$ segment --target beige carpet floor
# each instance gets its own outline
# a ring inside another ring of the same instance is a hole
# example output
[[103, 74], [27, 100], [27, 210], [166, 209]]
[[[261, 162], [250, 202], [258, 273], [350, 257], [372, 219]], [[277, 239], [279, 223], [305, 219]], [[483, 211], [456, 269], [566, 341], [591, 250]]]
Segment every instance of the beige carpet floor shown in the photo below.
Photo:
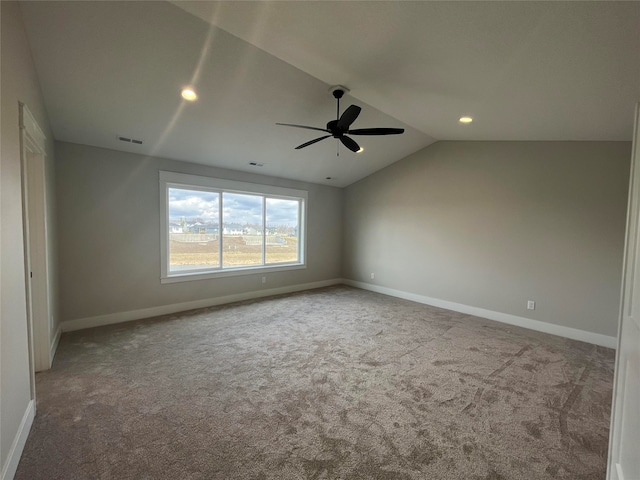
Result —
[[344, 286], [333, 287], [63, 334], [52, 370], [37, 375], [37, 415], [16, 475], [17, 480], [52, 479], [359, 479], [376, 480], [459, 479], [482, 480], [519, 479], [560, 479], [603, 480], [605, 475], [614, 357], [612, 350]]

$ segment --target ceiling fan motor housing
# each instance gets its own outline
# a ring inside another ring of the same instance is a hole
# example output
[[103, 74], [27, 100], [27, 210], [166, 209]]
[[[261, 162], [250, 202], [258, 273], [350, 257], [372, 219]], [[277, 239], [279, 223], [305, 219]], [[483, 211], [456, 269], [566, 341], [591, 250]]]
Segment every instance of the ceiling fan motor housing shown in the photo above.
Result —
[[326, 127], [330, 132], [333, 136], [334, 138], [338, 138], [344, 135], [348, 129], [348, 127], [342, 129], [336, 124], [338, 124], [338, 120], [332, 120], [327, 123]]

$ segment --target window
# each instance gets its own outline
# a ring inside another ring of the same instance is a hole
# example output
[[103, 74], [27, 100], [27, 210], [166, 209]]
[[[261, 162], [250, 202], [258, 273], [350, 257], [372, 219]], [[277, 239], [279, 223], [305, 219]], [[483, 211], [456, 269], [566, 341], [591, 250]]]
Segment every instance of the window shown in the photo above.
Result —
[[305, 268], [304, 254], [306, 191], [160, 171], [162, 272], [161, 279], [163, 283], [272, 271]]

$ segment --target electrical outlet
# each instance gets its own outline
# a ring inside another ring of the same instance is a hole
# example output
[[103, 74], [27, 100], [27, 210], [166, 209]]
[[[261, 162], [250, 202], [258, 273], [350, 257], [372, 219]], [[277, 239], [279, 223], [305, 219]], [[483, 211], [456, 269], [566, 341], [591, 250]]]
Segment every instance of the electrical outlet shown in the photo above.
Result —
[[529, 300], [527, 303], [527, 309], [530, 310], [535, 310], [535, 301]]
[[371, 273], [371, 278], [372, 280], [375, 279], [375, 273]]
[[261, 280], [262, 284], [266, 284], [267, 280], [266, 276], [262, 276]]

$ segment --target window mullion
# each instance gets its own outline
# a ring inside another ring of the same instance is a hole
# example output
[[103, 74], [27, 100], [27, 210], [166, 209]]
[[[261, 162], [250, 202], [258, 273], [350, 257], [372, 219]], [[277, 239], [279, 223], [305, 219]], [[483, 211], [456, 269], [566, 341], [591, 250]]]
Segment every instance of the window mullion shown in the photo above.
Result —
[[262, 199], [262, 265], [266, 265], [266, 197], [263, 196]]
[[295, 233], [297, 234], [297, 260], [300, 261], [301, 259], [301, 238], [302, 238], [300, 234], [301, 229], [302, 215], [302, 201], [298, 201], [298, 215], [297, 228]]
[[218, 199], [218, 251], [219, 263], [218, 268], [222, 270], [223, 262], [223, 245], [222, 241], [223, 229], [223, 202], [222, 198], [223, 196], [223, 192], [219, 190]]
[[166, 207], [165, 217], [165, 221], [167, 226], [165, 229], [165, 234], [166, 242], [164, 250], [165, 266], [166, 271], [162, 272], [166, 276], [171, 270], [170, 262], [171, 258], [171, 235], [170, 231], [169, 198], [169, 187], [168, 183], [165, 187], [164, 192], [165, 198], [164, 202]]

